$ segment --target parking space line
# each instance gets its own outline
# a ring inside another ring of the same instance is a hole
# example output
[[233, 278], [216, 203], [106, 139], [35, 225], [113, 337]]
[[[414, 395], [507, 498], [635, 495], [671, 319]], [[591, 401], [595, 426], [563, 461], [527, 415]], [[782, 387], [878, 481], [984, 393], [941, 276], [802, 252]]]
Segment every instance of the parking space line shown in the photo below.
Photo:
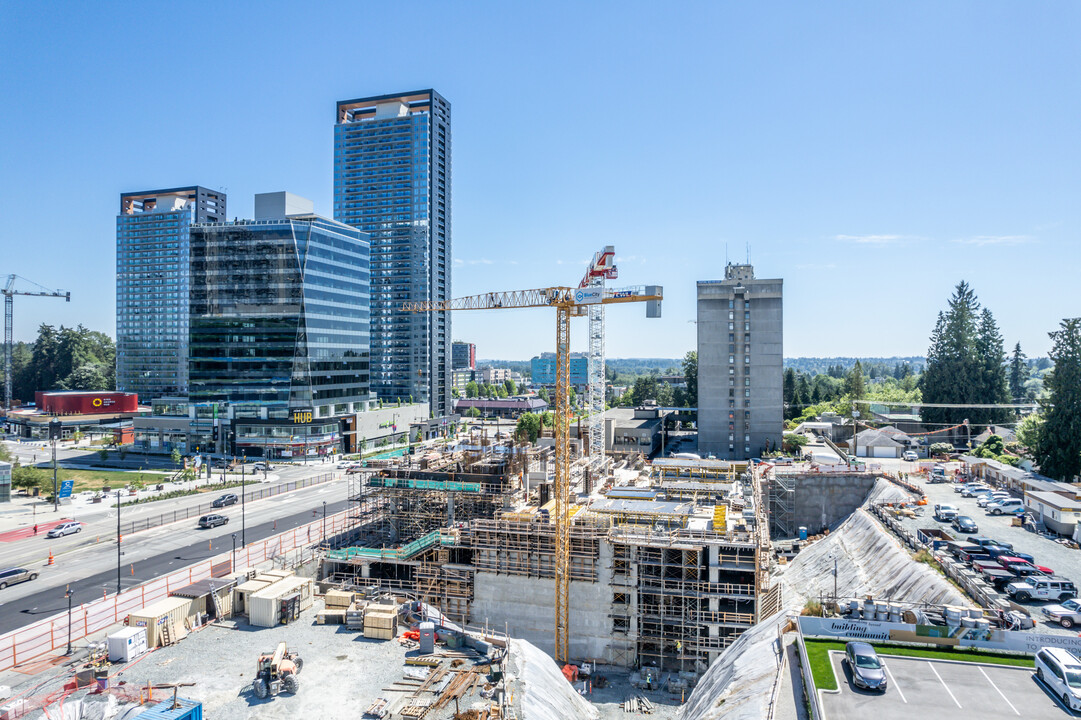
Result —
[[903, 702], [907, 705], [907, 700], [904, 695], [891, 672], [888, 665], [883, 663], [885, 671], [889, 676], [891, 682], [898, 693]]
[[1010, 708], [1014, 711], [1016, 715], [1020, 716], [1019, 712], [1012, 704], [1001, 690], [990, 678], [982, 667], [978, 667], [981, 673], [998, 693]]
[[953, 700], [959, 709], [963, 709], [961, 705], [947, 685], [943, 680], [934, 665], [934, 661], [929, 661], [928, 664], [931, 668], [934, 673], [947, 692]]

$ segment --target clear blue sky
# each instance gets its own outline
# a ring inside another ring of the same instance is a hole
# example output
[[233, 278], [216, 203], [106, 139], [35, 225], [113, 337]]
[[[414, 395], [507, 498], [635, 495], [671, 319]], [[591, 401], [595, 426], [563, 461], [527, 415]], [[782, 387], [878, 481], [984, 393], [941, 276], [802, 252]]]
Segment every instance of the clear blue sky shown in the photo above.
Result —
[[[1081, 314], [1079, 227], [1081, 208], [1081, 4], [1073, 2], [509, 3], [278, 3], [45, 3], [0, 1], [0, 226], [1, 270], [72, 291], [73, 302], [16, 298], [16, 338], [31, 339], [40, 321], [114, 331], [115, 219], [121, 192], [191, 184], [227, 190], [230, 216], [251, 217], [254, 193], [285, 189], [314, 199], [318, 213], [331, 215], [334, 101], [433, 86], [453, 104], [453, 191], [454, 295], [578, 282], [585, 260], [604, 244], [616, 245], [623, 284], [663, 284], [665, 318], [646, 322], [641, 306], [625, 306], [609, 311], [608, 356], [679, 356], [695, 345], [695, 280], [721, 278], [726, 255], [741, 261], [748, 247], [759, 276], [785, 279], [785, 356], [923, 354], [934, 318], [958, 280], [967, 279], [998, 319], [1008, 346], [1019, 340], [1030, 355], [1044, 354], [1060, 318]], [[481, 357], [522, 358], [553, 348], [554, 320], [546, 310], [457, 314], [453, 336], [475, 342]]]

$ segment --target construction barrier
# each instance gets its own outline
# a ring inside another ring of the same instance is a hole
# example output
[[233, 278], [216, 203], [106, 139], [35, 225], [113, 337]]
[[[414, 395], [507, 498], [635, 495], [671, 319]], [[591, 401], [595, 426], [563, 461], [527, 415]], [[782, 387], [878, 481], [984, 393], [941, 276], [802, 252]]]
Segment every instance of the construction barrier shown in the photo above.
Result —
[[[168, 597], [170, 592], [198, 581], [227, 574], [230, 570], [233, 552], [229, 551], [116, 594], [73, 607], [71, 615], [71, 641], [75, 642], [123, 621], [131, 612]], [[63, 612], [0, 636], [0, 672], [25, 664], [58, 649], [65, 649], [68, 641], [68, 612]], [[327, 537], [331, 537], [349, 528], [348, 511], [343, 511], [306, 524], [236, 550], [236, 567], [252, 567], [289, 552], [319, 544], [324, 540], [323, 529], [325, 524]]]

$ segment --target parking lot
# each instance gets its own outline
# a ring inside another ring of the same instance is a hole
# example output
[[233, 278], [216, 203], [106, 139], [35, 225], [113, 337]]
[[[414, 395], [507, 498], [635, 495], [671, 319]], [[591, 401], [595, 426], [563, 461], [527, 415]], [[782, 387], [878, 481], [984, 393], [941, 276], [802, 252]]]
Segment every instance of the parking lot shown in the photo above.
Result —
[[948, 717], [955, 720], [985, 720], [1023, 718], [1033, 720], [1074, 716], [1035, 679], [1031, 668], [889, 656], [882, 656], [888, 675], [888, 690], [884, 693], [864, 691], [853, 686], [843, 653], [834, 651], [829, 654], [839, 684], [839, 692], [823, 692], [820, 696], [825, 717], [829, 720], [903, 720]]
[[[966, 537], [956, 532], [949, 522], [939, 522], [933, 518], [934, 505], [944, 503], [953, 505], [959, 509], [961, 515], [969, 516], [978, 523], [979, 534], [998, 540], [1011, 543], [1015, 549], [1033, 555], [1037, 564], [1049, 567], [1059, 576], [1072, 580], [1076, 583], [1081, 582], [1081, 551], [1068, 548], [1022, 528], [1011, 526], [1011, 516], [993, 516], [985, 513], [983, 508], [978, 507], [975, 499], [962, 497], [959, 492], [952, 491], [955, 485], [951, 483], [923, 484], [928, 499], [928, 505], [922, 508], [922, 515], [915, 518], [899, 518], [903, 526], [914, 532], [919, 528], [939, 528], [962, 540]], [[1037, 622], [1037, 627], [1044, 631], [1068, 632], [1073, 635], [1077, 630], [1066, 631], [1057, 624], [1044, 623], [1039, 607], [1045, 603], [1031, 602], [1025, 604]]]

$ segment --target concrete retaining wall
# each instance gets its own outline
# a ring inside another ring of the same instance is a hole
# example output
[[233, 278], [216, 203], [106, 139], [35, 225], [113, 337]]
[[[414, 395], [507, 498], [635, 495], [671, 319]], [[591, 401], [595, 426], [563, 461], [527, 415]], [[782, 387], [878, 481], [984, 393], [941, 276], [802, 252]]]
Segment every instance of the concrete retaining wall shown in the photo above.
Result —
[[869, 473], [810, 473], [796, 476], [793, 501], [793, 527], [805, 526], [812, 535], [845, 519], [861, 506], [875, 483], [876, 475]]

